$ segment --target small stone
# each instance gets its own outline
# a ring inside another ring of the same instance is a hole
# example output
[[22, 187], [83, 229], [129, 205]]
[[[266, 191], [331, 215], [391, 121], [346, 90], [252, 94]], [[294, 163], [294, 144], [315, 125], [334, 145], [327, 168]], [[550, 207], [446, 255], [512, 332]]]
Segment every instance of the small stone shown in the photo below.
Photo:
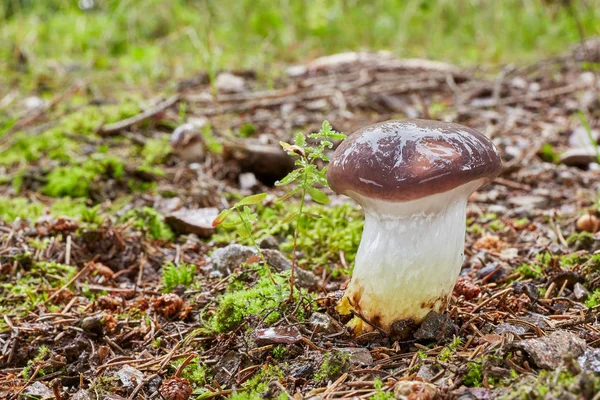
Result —
[[477, 273], [477, 278], [482, 279], [487, 278], [485, 282], [490, 283], [495, 282], [501, 279], [505, 276], [506, 272], [505, 268], [494, 263], [488, 263], [485, 267], [480, 269]]
[[307, 378], [313, 375], [314, 373], [314, 368], [311, 362], [301, 362], [296, 364], [291, 368], [290, 372], [290, 376], [297, 379], [298, 378]]
[[46, 105], [46, 101], [39, 97], [35, 96], [29, 96], [31, 97], [26, 97], [22, 102], [23, 107], [30, 111], [33, 110], [44, 107]]
[[440, 366], [433, 364], [423, 364], [419, 369], [417, 373], [417, 377], [421, 378], [424, 381], [430, 381], [440, 373], [442, 368]]
[[513, 349], [520, 350], [526, 353], [535, 365], [540, 368], [551, 370], [558, 368], [563, 363], [563, 357], [569, 354], [575, 357], [579, 357], [584, 354], [586, 347], [586, 342], [575, 334], [564, 330], [557, 330], [548, 336], [520, 341], [509, 344], [509, 349]]
[[129, 389], [134, 388], [143, 381], [144, 377], [143, 373], [137, 369], [129, 365], [124, 365], [117, 373], [118, 378], [122, 383], [124, 387]]
[[279, 326], [263, 329], [257, 329], [254, 334], [255, 336], [255, 342], [258, 346], [262, 346], [270, 344], [294, 344], [299, 342], [303, 339], [299, 329], [293, 326]]
[[507, 207], [504, 206], [499, 204], [495, 204], [489, 206], [487, 211], [490, 213], [499, 214], [501, 215], [506, 213], [508, 211]]
[[324, 99], [319, 99], [314, 101], [303, 104], [304, 108], [311, 111], [321, 111], [327, 109], [329, 105], [327, 101]]
[[503, 261], [508, 261], [516, 259], [518, 256], [518, 249], [516, 248], [505, 248], [501, 250], [500, 255], [500, 259]]
[[[280, 251], [271, 249], [264, 249], [262, 251], [267, 262], [278, 272], [290, 270], [292, 266], [292, 264]], [[309, 289], [315, 289], [318, 283], [318, 279], [312, 272], [296, 267], [295, 272], [296, 285], [299, 287]]]
[[585, 214], [578, 218], [576, 224], [578, 231], [583, 231], [593, 233], [597, 233], [600, 228], [600, 220], [596, 216], [589, 214]]
[[520, 318], [534, 325], [539, 326], [542, 330], [549, 329], [552, 327], [546, 321], [546, 317], [543, 315], [535, 313], [529, 313], [528, 315], [524, 315], [524, 316]]
[[214, 381], [219, 382], [220, 385], [227, 385], [231, 382], [236, 378], [236, 374], [229, 371], [237, 371], [241, 364], [241, 355], [233, 350], [232, 349], [219, 358], [219, 360], [212, 370], [215, 371]]
[[169, 198], [164, 198], [159, 196], [155, 199], [153, 208], [163, 215], [172, 213], [182, 208], [183, 207], [183, 203], [181, 199], [177, 197]]
[[350, 355], [349, 361], [353, 365], [368, 366], [372, 365], [374, 361], [372, 356], [369, 350], [365, 348], [361, 347], [353, 348], [349, 347], [347, 348], [338, 348], [337, 350], [345, 353]]
[[590, 371], [597, 374], [600, 373], [600, 349], [596, 348], [588, 348], [583, 355], [578, 358], [578, 362], [584, 371]]
[[419, 381], [399, 381], [394, 388], [394, 393], [397, 399], [409, 399], [430, 400], [434, 400], [437, 396], [437, 389], [433, 384]]
[[496, 394], [490, 390], [485, 388], [480, 388], [475, 387], [471, 388], [465, 388], [461, 391], [456, 394], [456, 400], [493, 400], [497, 398]]
[[217, 75], [215, 82], [215, 86], [219, 92], [237, 93], [245, 90], [245, 83], [244, 79], [240, 77], [226, 72], [224, 72]]
[[165, 221], [169, 226], [180, 233], [195, 234], [201, 237], [210, 237], [214, 232], [214, 228], [212, 225], [213, 220], [217, 217], [219, 213], [217, 209], [211, 207], [192, 210], [190, 209], [182, 209], [165, 217]]
[[258, 186], [258, 181], [255, 176], [254, 173], [250, 172], [245, 172], [247, 173], [241, 173], [238, 178], [241, 191], [242, 190], [250, 190]]
[[317, 312], [313, 312], [309, 321], [309, 322], [318, 333], [324, 333], [329, 334], [337, 332], [338, 330], [336, 326], [328, 315]]
[[591, 293], [580, 283], [578, 282], [574, 284], [573, 291], [573, 296], [576, 300], [581, 302], [585, 300], [588, 296]]
[[501, 323], [493, 330], [497, 334], [512, 334], [516, 336], [519, 336], [524, 334], [529, 330], [525, 327], [520, 325], [516, 325], [507, 323]]
[[597, 156], [596, 151], [592, 148], [572, 148], [567, 150], [560, 155], [559, 160], [560, 163], [568, 166], [577, 167], [587, 167], [589, 164], [597, 161]]
[[534, 209], [543, 208], [548, 205], [549, 201], [547, 197], [532, 195], [525, 195], [521, 196], [517, 196], [509, 198], [509, 202], [513, 205], [519, 207], [524, 207], [530, 209]]
[[256, 254], [256, 251], [250, 247], [237, 244], [231, 244], [225, 247], [215, 250], [210, 257], [213, 265], [213, 269], [218, 271], [224, 275], [229, 275], [234, 270], [242, 265], [250, 257]]
[[86, 317], [82, 320], [81, 327], [84, 331], [91, 333], [101, 335], [103, 330], [102, 317], [101, 315], [99, 316], [92, 316]]
[[446, 338], [451, 338], [455, 335], [458, 334], [459, 328], [454, 322], [445, 315], [436, 313], [432, 311], [433, 312], [429, 312], [416, 332], [415, 331], [414, 337], [419, 340], [440, 340]]
[[261, 249], [270, 249], [279, 250], [279, 243], [277, 239], [275, 237], [271, 236], [267, 236], [261, 241], [259, 245]]
[[27, 386], [23, 392], [26, 395], [30, 398], [40, 399], [54, 398], [53, 391], [40, 381], [36, 381]]
[[537, 300], [539, 297], [539, 292], [537, 287], [533, 284], [529, 282], [515, 282], [512, 287], [513, 287], [514, 291], [516, 294], [520, 294], [524, 293], [526, 296], [533, 300]]
[[76, 393], [72, 395], [71, 399], [74, 400], [91, 400], [92, 398], [90, 394], [87, 390], [83, 389], [79, 389]]

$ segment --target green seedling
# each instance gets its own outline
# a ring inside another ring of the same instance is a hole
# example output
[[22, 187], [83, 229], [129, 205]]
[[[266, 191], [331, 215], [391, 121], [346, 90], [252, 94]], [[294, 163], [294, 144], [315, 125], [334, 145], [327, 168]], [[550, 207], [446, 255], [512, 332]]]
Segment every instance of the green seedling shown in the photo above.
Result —
[[291, 185], [296, 186], [277, 201], [284, 201], [296, 195], [300, 195], [300, 204], [297, 211], [293, 212], [286, 217], [283, 222], [295, 222], [293, 241], [292, 263], [290, 284], [291, 296], [293, 292], [297, 259], [296, 253], [300, 223], [303, 217], [320, 218], [318, 216], [304, 212], [305, 200], [307, 194], [316, 202], [322, 204], [329, 204], [329, 197], [317, 186], [328, 187], [326, 176], [327, 166], [319, 167], [319, 161], [327, 164], [329, 160], [324, 151], [333, 147], [333, 140], [343, 140], [346, 136], [333, 130], [328, 121], [324, 121], [319, 132], [307, 135], [309, 139], [316, 140], [318, 144], [314, 146], [307, 144], [306, 136], [300, 132], [296, 137], [293, 145], [283, 142], [279, 142], [283, 149], [292, 157], [298, 158], [295, 163], [297, 168], [281, 180], [276, 182], [276, 186], [284, 186]]

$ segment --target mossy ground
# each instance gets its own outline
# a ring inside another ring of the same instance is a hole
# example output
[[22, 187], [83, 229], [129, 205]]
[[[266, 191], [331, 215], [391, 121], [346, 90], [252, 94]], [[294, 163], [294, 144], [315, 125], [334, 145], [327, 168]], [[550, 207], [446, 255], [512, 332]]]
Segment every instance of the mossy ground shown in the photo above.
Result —
[[[198, 397], [250, 399], [321, 395], [328, 384], [348, 373], [338, 390], [364, 390], [365, 396], [378, 400], [391, 398], [395, 379], [413, 379], [425, 366], [439, 368], [438, 383], [451, 381], [516, 398], [556, 398], [566, 393], [598, 392], [597, 378], [563, 368], [548, 372], [531, 369], [527, 376], [515, 376], [517, 368], [532, 368], [499, 354], [494, 328], [503, 323], [517, 324], [533, 313], [559, 323], [566, 317], [589, 344], [599, 339], [579, 318], [600, 304], [598, 235], [577, 231], [561, 205], [569, 203], [597, 214], [597, 196], [579, 193], [598, 178], [590, 171], [569, 170], [576, 184], [563, 187], [556, 179], [566, 171], [556, 164], [570, 128], [549, 136], [537, 159], [507, 178], [513, 187], [495, 183], [481, 191], [491, 196], [470, 209], [467, 231], [467, 257], [483, 251], [482, 262], [469, 259], [462, 274], [482, 292], [471, 298], [456, 292], [448, 313], [460, 329], [455, 340], [394, 342], [374, 331], [355, 339], [343, 328], [347, 320], [333, 308], [350, 274], [363, 227], [362, 211], [354, 204], [310, 205], [304, 211], [315, 216], [301, 219], [296, 252], [299, 267], [314, 272], [319, 279], [318, 291], [297, 290], [290, 298], [289, 273], [274, 273], [257, 264], [241, 265], [232, 276], [214, 277], [210, 268], [210, 254], [217, 247], [234, 242], [249, 245], [224, 227], [206, 239], [176, 232], [169, 227], [159, 206], [164, 200], [180, 200], [184, 207], [223, 206], [242, 196], [234, 170], [221, 160], [223, 136], [254, 140], [265, 132], [250, 120], [251, 111], [209, 124], [201, 132], [211, 156], [198, 173], [171, 153], [169, 132], [201, 111], [186, 100], [114, 135], [101, 134], [101, 127], [139, 114], [155, 104], [154, 95], [172, 93], [180, 81], [202, 71], [207, 73], [206, 93], [215, 94], [214, 78], [221, 69], [251, 68], [257, 77], [249, 91], [280, 87], [286, 79], [282, 66], [343, 50], [390, 50], [401, 57], [419, 56], [471, 66], [513, 62], [518, 65], [563, 53], [579, 40], [577, 17], [586, 36], [598, 35], [598, 1], [575, 2], [572, 9], [558, 3], [514, 0], [484, 4], [460, 1], [410, 2], [387, 0], [348, 6], [342, 2], [201, 2], [152, 0], [96, 2], [93, 10], [81, 10], [75, 2], [10, 0], [0, 6], [0, 60], [0, 86], [9, 90], [0, 94], [0, 348], [0, 391], [21, 389], [31, 378], [49, 385], [56, 378], [68, 396], [81, 387], [93, 393], [130, 397], [133, 389], [124, 386], [117, 373], [125, 358], [149, 378], [139, 393], [148, 394], [172, 375], [188, 356], [194, 359], [181, 372]], [[293, 224], [281, 223], [299, 204], [269, 202], [259, 208], [254, 235], [257, 241], [273, 237], [286, 257], [293, 258]], [[514, 215], [508, 200], [529, 184], [551, 199], [550, 208]], [[534, 108], [538, 119], [554, 127], [561, 124], [560, 110], [580, 97], [578, 93], [549, 105], [493, 110], [502, 118]], [[254, 330], [273, 326], [295, 326], [303, 337], [298, 343], [255, 346]], [[454, 118], [456, 93], [417, 92], [431, 118]], [[459, 116], [462, 122], [495, 132], [501, 138], [525, 138], [533, 148], [524, 121], [518, 131], [496, 132], [501, 124], [484, 120], [490, 109]], [[340, 347], [367, 347], [374, 358], [373, 366], [354, 366]], [[558, 87], [562, 68], [540, 71], [534, 83]], [[591, 291], [584, 300], [573, 300], [570, 280], [552, 282], [563, 273]], [[506, 275], [493, 282], [478, 273], [484, 265], [501, 266]], [[380, 114], [358, 106], [349, 119], [361, 125]], [[334, 322], [322, 333], [309, 319], [316, 310]], [[566, 71], [570, 84], [582, 73], [598, 69], [589, 64]], [[539, 297], [518, 292], [518, 284], [533, 284]], [[367, 389], [344, 384], [361, 380], [375, 383]], [[517, 258], [505, 258], [502, 249], [518, 248]], [[31, 121], [40, 109], [28, 108], [32, 101], [48, 107]], [[514, 341], [536, 336], [538, 331], [528, 330]], [[504, 205], [507, 211], [489, 211], [490, 205]], [[553, 169], [553, 176], [536, 176], [546, 168]], [[263, 188], [278, 197], [277, 189]]]

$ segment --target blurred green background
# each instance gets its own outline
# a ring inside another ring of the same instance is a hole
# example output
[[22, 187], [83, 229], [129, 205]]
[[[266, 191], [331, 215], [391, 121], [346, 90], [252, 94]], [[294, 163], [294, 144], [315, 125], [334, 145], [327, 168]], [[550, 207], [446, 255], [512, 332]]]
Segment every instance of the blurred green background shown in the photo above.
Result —
[[350, 50], [389, 50], [400, 57], [424, 57], [464, 65], [530, 62], [561, 53], [583, 36], [588, 37], [600, 34], [600, 0], [508, 0], [496, 1], [474, 0], [377, 0], [373, 1], [343, 0], [45, 0], [4, 0], [0, 10], [0, 85], [30, 90], [49, 90], [63, 84], [64, 80], [79, 76], [105, 84], [113, 83], [139, 85], [172, 82], [202, 70], [213, 72], [223, 68], [231, 69], [250, 68], [266, 74], [277, 74], [281, 63], [301, 62], [321, 55]]

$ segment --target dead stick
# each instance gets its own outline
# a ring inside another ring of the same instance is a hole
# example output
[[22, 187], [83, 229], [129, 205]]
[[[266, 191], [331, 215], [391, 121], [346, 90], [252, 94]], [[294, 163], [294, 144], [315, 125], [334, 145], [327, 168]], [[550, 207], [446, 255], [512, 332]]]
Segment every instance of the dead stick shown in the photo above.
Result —
[[154, 107], [150, 108], [139, 114], [129, 118], [111, 124], [105, 125], [99, 128], [97, 133], [106, 136], [115, 134], [155, 115], [165, 110], [175, 104], [180, 99], [179, 95], [175, 95], [159, 103]]
[[56, 297], [57, 295], [72, 284], [79, 278], [89, 271], [89, 268], [90, 264], [88, 264], [82, 269], [72, 278], [64, 285], [51, 295], [48, 300], [49, 301]]

